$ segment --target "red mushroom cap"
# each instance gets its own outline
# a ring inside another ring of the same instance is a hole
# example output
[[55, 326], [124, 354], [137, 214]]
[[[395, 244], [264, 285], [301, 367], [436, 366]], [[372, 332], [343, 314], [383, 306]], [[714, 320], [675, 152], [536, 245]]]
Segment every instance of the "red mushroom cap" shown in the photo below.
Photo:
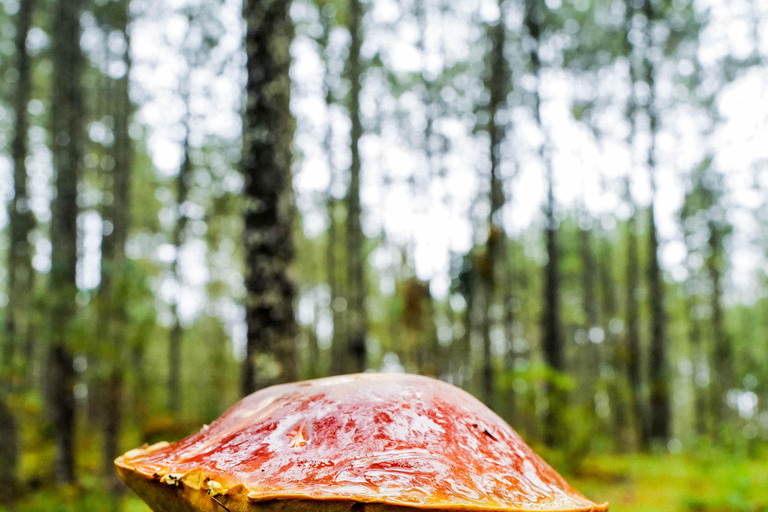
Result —
[[174, 444], [163, 443], [129, 452], [115, 460], [121, 477], [157, 512], [216, 510], [221, 511], [291, 510], [290, 503], [297, 504], [292, 510], [349, 510], [353, 504], [369, 504], [369, 510], [395, 510], [403, 507], [438, 510], [491, 511], [606, 511], [608, 504], [596, 505], [575, 490], [530, 448], [510, 426], [479, 401], [461, 389], [437, 380], [413, 375], [368, 373], [307, 381], [270, 387], [244, 398], [210, 426]]

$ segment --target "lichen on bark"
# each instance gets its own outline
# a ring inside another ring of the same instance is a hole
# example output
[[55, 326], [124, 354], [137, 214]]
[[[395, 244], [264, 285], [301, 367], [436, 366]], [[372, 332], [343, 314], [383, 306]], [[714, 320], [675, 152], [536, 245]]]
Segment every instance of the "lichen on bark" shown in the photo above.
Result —
[[247, 77], [243, 135], [243, 154], [241, 169], [244, 179], [244, 228], [243, 237], [245, 264], [247, 342], [240, 389], [244, 395], [267, 385], [296, 380], [295, 325], [293, 304], [295, 289], [290, 274], [294, 253], [292, 226], [294, 208], [291, 185], [291, 148], [294, 126], [290, 111], [290, 47], [294, 30], [288, 15], [290, 0], [245, 0], [243, 11], [246, 27]]

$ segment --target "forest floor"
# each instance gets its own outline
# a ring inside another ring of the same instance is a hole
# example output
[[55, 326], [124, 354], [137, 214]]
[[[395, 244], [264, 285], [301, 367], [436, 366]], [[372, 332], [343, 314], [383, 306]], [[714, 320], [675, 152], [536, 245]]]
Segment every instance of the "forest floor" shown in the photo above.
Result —
[[[599, 502], [609, 501], [614, 512], [768, 512], [768, 456], [755, 459], [729, 456], [722, 452], [707, 452], [706, 454], [650, 455], [602, 455], [589, 457], [576, 474], [565, 475], [570, 483], [590, 498]], [[112, 510], [123, 512], [149, 512], [148, 507], [130, 492], [126, 493], [117, 507], [113, 497], [99, 490], [97, 478], [83, 477], [77, 488], [63, 489], [44, 489], [28, 493], [18, 505], [17, 512], [100, 512]]]
[[757, 460], [730, 456], [721, 452], [708, 452], [704, 454], [654, 455], [617, 455], [593, 457], [584, 464], [578, 474], [566, 477], [572, 485], [593, 500], [599, 502], [609, 501], [613, 512], [768, 512], [768, 457]]

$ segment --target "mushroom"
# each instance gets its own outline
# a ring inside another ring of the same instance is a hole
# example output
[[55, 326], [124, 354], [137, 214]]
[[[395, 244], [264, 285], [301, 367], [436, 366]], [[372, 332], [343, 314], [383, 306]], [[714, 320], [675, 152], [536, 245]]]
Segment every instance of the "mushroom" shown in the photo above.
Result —
[[478, 512], [565, 511], [572, 512], [607, 511], [608, 504], [596, 505], [574, 489], [530, 448], [515, 431], [485, 405], [461, 389], [434, 379], [413, 375], [368, 373], [319, 379], [269, 387], [244, 398], [210, 426], [174, 444], [160, 443], [128, 452], [115, 460], [120, 477], [156, 512], [285, 512], [306, 511], [329, 512], [414, 512], [418, 510]]

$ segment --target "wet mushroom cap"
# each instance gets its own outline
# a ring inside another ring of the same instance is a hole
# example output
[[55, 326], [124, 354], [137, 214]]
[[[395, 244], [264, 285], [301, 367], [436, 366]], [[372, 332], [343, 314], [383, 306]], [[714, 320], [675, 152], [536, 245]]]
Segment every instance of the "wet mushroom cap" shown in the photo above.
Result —
[[423, 509], [438, 511], [606, 511], [608, 504], [598, 505], [583, 497], [527, 446], [517, 433], [481, 402], [457, 387], [428, 377], [369, 373], [313, 380], [270, 387], [244, 398], [210, 426], [174, 444], [161, 443], [129, 452], [115, 460], [121, 478], [157, 512], [236, 512], [309, 510], [327, 512], [358, 510], [389, 512]]

